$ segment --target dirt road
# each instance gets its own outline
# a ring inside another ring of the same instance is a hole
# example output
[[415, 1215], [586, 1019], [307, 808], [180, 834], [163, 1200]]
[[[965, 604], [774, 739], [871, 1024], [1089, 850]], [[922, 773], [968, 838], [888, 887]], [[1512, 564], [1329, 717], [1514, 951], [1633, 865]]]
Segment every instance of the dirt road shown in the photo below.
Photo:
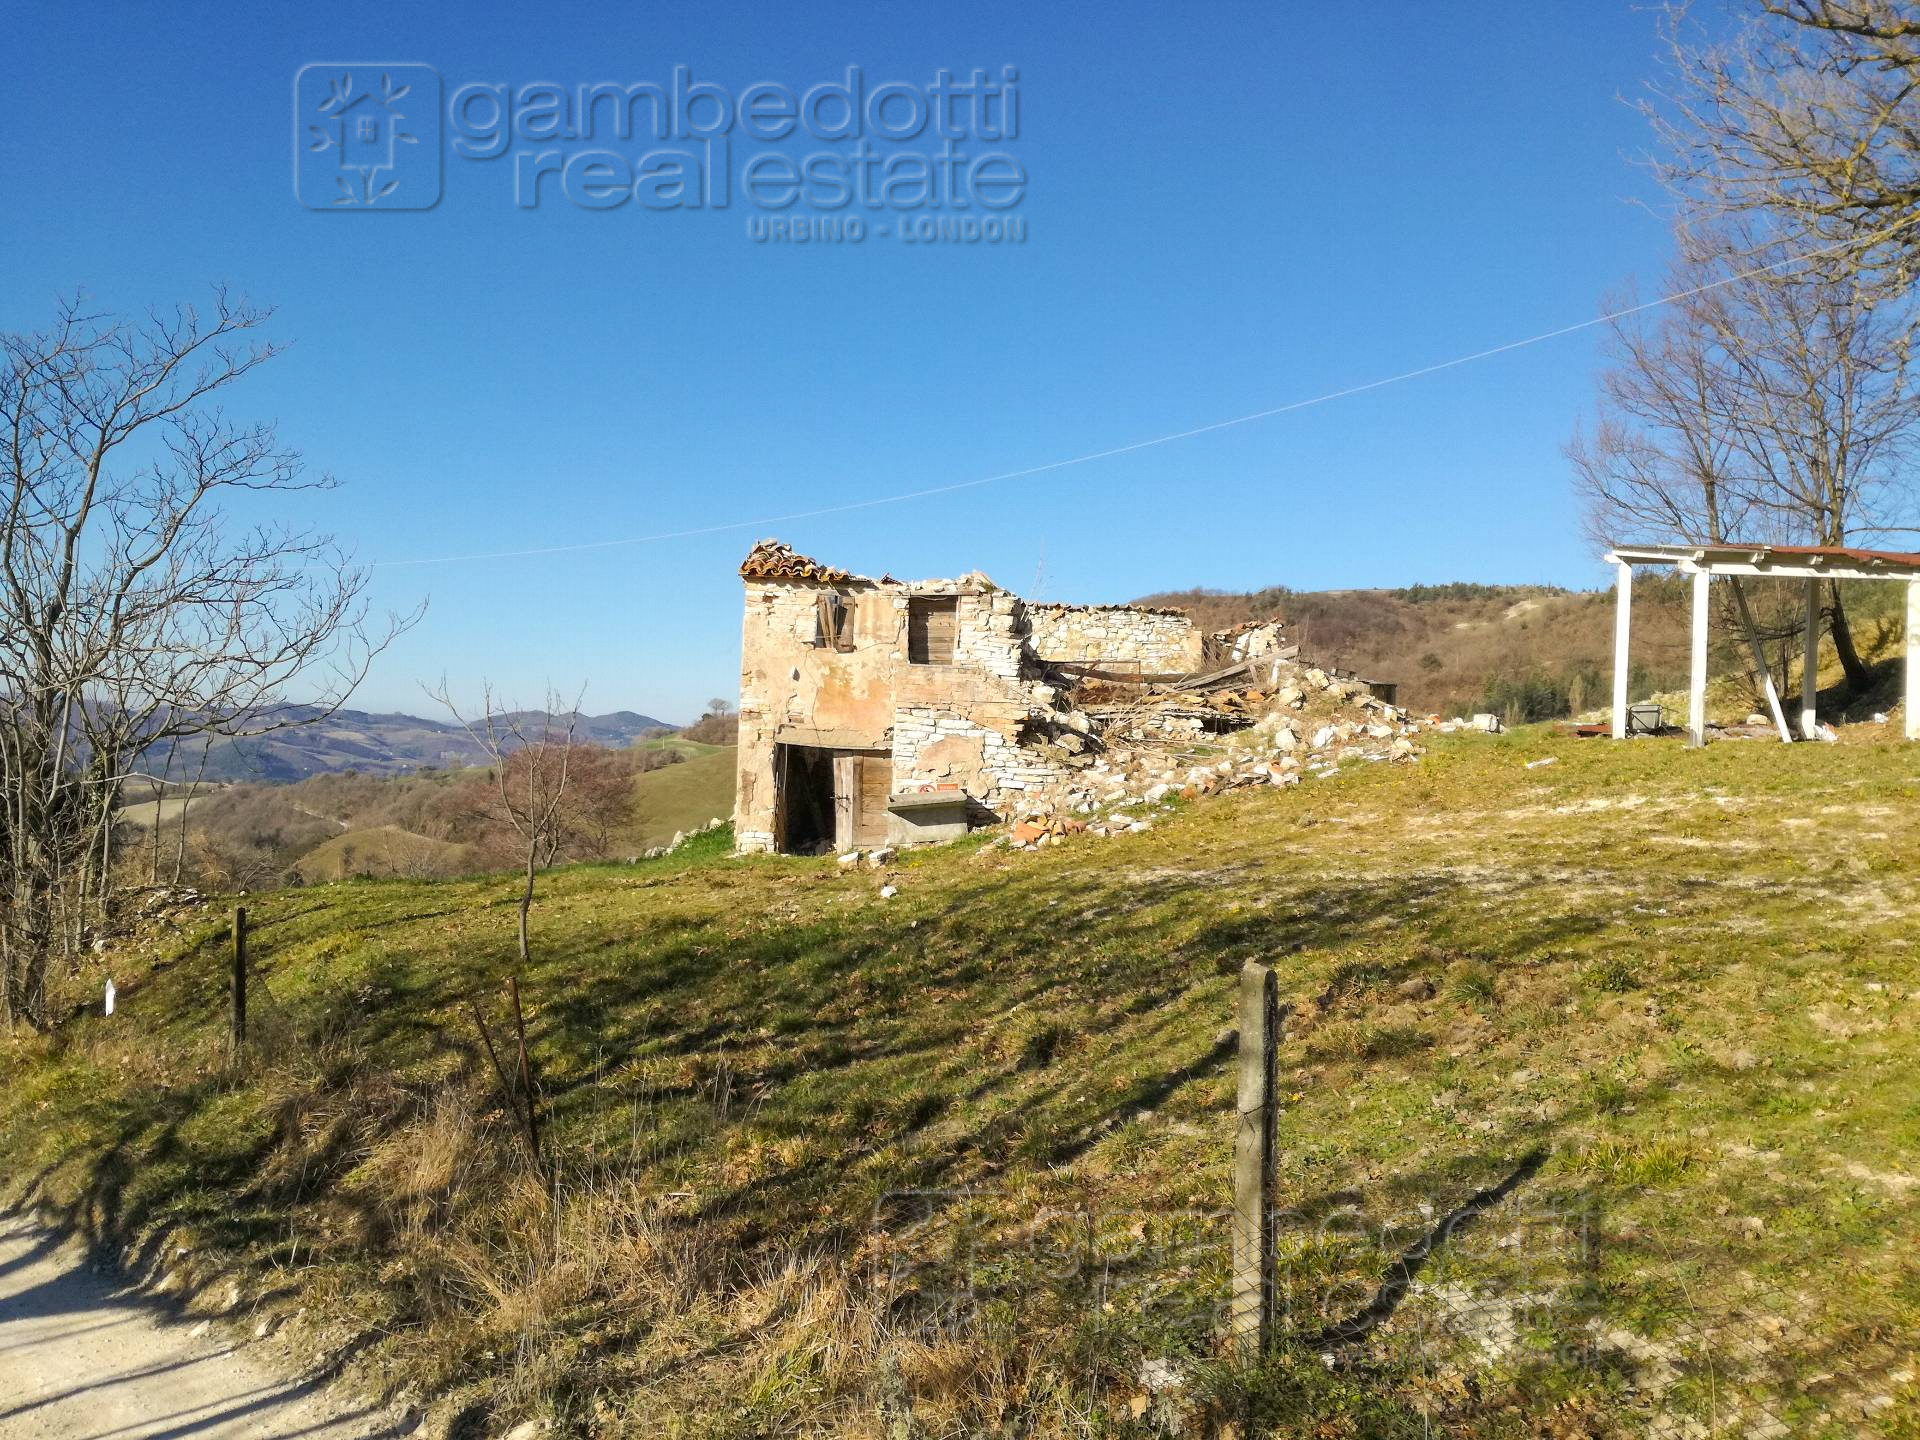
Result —
[[292, 1440], [353, 1440], [400, 1434], [389, 1411], [345, 1406], [313, 1383], [292, 1382], [270, 1369], [256, 1347], [237, 1343], [221, 1330], [172, 1319], [162, 1304], [126, 1291], [91, 1267], [84, 1248], [20, 1215], [0, 1214], [0, 1440]]

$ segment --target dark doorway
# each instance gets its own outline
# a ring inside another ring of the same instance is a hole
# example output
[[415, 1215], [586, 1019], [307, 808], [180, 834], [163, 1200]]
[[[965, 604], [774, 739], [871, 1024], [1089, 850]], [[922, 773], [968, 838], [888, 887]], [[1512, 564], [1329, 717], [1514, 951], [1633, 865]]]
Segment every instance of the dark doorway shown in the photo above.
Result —
[[885, 751], [855, 751], [782, 744], [779, 759], [780, 793], [778, 850], [793, 854], [821, 854], [884, 845], [887, 835], [892, 772], [891, 756]]
[[780, 829], [777, 848], [784, 853], [805, 855], [826, 853], [833, 848], [835, 836], [833, 752], [806, 746], [782, 745], [780, 773]]

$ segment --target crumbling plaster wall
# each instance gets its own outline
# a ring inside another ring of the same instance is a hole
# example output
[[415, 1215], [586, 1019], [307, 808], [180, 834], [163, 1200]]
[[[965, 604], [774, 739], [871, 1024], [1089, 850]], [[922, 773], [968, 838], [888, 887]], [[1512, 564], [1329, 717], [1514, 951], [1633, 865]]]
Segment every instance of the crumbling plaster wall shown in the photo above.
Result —
[[833, 587], [852, 602], [853, 649], [843, 652], [820, 642], [817, 598], [823, 587], [802, 583], [748, 580], [743, 621], [738, 775], [735, 811], [735, 847], [746, 852], [774, 849], [778, 798], [774, 771], [775, 745], [782, 740], [841, 748], [890, 749], [894, 705], [892, 691], [893, 653], [904, 647], [904, 619], [878, 587], [859, 583]]
[[1063, 768], [1020, 741], [1028, 730], [1052, 714], [1052, 691], [1037, 689], [1041, 667], [1028, 645], [1028, 606], [1008, 592], [993, 590], [962, 598], [953, 666], [903, 666], [897, 673], [894, 763], [896, 789], [916, 783], [956, 784], [987, 809], [997, 813], [1019, 795], [1063, 778]]
[[1144, 673], [1190, 673], [1201, 668], [1204, 639], [1189, 617], [1177, 613], [1112, 606], [1084, 606], [1028, 603], [1025, 608], [1030, 622], [1032, 647], [1044, 660], [1089, 663], [1115, 662], [1137, 666]]

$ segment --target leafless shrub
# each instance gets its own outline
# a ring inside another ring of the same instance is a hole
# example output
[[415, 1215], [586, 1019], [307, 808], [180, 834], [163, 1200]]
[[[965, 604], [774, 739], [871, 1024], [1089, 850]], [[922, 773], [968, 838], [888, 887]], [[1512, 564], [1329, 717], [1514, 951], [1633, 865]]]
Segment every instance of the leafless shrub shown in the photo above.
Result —
[[[326, 536], [268, 524], [241, 527], [222, 513], [224, 501], [331, 487], [330, 477], [308, 478], [298, 455], [279, 446], [272, 425], [235, 423], [216, 404], [222, 392], [280, 351], [255, 335], [269, 315], [217, 291], [207, 314], [188, 307], [130, 322], [66, 302], [45, 331], [0, 336], [0, 762], [0, 1014], [50, 1026], [47, 966], [104, 908], [113, 867], [114, 810], [141, 753], [183, 737], [250, 734], [319, 720], [336, 707], [407, 619], [368, 628], [365, 578]], [[293, 708], [285, 696], [295, 684], [316, 702]]]
[[491, 685], [483, 687], [482, 716], [476, 722], [463, 718], [443, 679], [438, 689], [428, 692], [448, 710], [489, 757], [487, 817], [513, 837], [522, 852], [523, 884], [517, 910], [518, 957], [524, 964], [530, 959], [529, 920], [538, 869], [552, 864], [582, 821], [579, 795], [570, 797], [577, 753], [575, 735], [580, 716], [577, 702], [563, 710], [558, 692], [549, 692], [545, 709], [538, 712], [506, 712], [496, 705]]

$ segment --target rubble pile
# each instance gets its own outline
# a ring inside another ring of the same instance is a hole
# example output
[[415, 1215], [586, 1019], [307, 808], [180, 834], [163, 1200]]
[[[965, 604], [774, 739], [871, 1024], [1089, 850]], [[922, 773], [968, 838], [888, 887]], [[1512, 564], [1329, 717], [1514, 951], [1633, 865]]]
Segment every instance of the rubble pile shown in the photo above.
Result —
[[194, 887], [159, 885], [150, 887], [126, 887], [117, 891], [106, 922], [88, 932], [91, 951], [100, 954], [110, 950], [145, 953], [183, 933], [210, 905], [209, 899]]
[[629, 863], [636, 863], [643, 859], [651, 860], [669, 855], [680, 849], [693, 839], [719, 829], [731, 822], [717, 816], [690, 831], [677, 831], [666, 845], [650, 847], [639, 854], [629, 857]]
[[1426, 723], [1373, 693], [1359, 680], [1294, 663], [1292, 649], [1229, 666], [1223, 671], [1164, 684], [1130, 684], [1110, 676], [1086, 681], [1072, 690], [1077, 713], [1087, 716], [1089, 748], [1073, 782], [1016, 818], [1005, 839], [1016, 848], [1039, 849], [1082, 833], [1104, 836], [1144, 832], [1174, 799], [1193, 799], [1253, 785], [1291, 786], [1329, 774], [1348, 761], [1412, 761], [1422, 753], [1416, 739]]

